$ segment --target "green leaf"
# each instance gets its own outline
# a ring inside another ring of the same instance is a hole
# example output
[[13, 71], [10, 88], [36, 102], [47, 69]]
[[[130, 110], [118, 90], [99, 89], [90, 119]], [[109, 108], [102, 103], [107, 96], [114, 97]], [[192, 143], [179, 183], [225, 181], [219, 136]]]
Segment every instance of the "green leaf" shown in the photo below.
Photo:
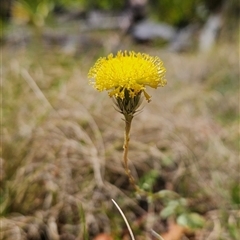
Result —
[[161, 211], [160, 216], [165, 219], [172, 215], [178, 216], [177, 215], [187, 212], [187, 203], [186, 199], [182, 198], [179, 199], [173, 200], [168, 201], [165, 208]]
[[140, 187], [141, 188], [147, 191], [151, 191], [153, 186], [155, 183], [159, 175], [158, 171], [154, 170], [152, 170], [148, 172], [140, 179], [139, 183]]
[[89, 240], [89, 236], [86, 228], [86, 224], [85, 213], [83, 208], [81, 204], [80, 203], [78, 207], [80, 218], [81, 216], [81, 222], [83, 229], [82, 228], [84, 240]]
[[236, 184], [232, 187], [231, 192], [231, 196], [232, 202], [236, 204], [240, 204], [240, 185], [238, 184]]
[[180, 225], [187, 227], [191, 229], [201, 228], [203, 227], [205, 223], [205, 219], [200, 215], [196, 213], [182, 213], [177, 219], [177, 223]]
[[156, 193], [154, 193], [154, 195], [155, 197], [160, 199], [169, 201], [171, 200], [180, 198], [180, 197], [176, 192], [168, 190], [162, 190]]
[[179, 202], [178, 200], [171, 200], [173, 201], [169, 201], [166, 207], [161, 211], [160, 216], [165, 219], [173, 215], [177, 215], [179, 207], [180, 207]]
[[173, 206], [170, 205], [166, 207], [161, 211], [160, 216], [164, 219], [166, 219], [171, 216], [174, 215], [176, 208]]
[[237, 225], [236, 226], [234, 225], [229, 225], [228, 228], [230, 234], [232, 238], [232, 239], [237, 240], [240, 235], [239, 236], [240, 232], [240, 231]]

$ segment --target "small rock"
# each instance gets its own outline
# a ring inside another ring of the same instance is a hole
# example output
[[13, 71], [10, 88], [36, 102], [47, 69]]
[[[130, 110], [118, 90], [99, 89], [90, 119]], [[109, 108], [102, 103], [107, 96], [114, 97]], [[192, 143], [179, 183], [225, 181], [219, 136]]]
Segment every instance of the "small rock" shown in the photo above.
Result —
[[165, 23], [158, 23], [147, 20], [145, 20], [138, 23], [134, 26], [133, 25], [132, 34], [133, 38], [137, 41], [147, 41], [157, 39], [162, 39], [166, 41], [169, 41], [173, 39], [176, 33], [176, 29], [173, 27]]
[[197, 31], [198, 27], [194, 24], [191, 24], [187, 26], [178, 31], [174, 38], [171, 42], [169, 46], [169, 50], [171, 51], [180, 52], [188, 50], [193, 44], [194, 36]]
[[201, 32], [199, 39], [199, 49], [201, 52], [205, 52], [210, 50], [213, 46], [215, 42], [219, 31], [222, 24], [222, 19], [220, 14], [211, 14]]

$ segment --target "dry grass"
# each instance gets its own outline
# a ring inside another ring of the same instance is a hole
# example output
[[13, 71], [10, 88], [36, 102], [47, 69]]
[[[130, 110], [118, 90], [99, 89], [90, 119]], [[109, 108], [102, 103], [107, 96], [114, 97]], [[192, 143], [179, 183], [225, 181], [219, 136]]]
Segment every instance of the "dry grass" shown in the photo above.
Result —
[[[131, 223], [137, 239], [147, 239], [148, 225], [144, 219], [147, 213], [136, 199], [125, 175], [121, 162], [124, 124], [119, 113], [114, 110], [113, 105], [106, 93], [98, 93], [88, 85], [86, 75], [97, 56], [108, 51], [103, 48], [99, 50], [93, 47], [87, 52], [83, 50], [73, 56], [67, 55], [57, 48], [46, 48], [39, 46], [17, 47], [5, 45], [2, 49], [3, 101], [1, 179], [1, 238], [9, 240], [16, 239], [84, 239], [84, 227], [82, 209], [84, 209], [85, 221], [90, 238], [100, 232], [112, 232], [114, 239], [122, 239], [125, 225], [111, 201], [112, 198], [116, 200]], [[239, 74], [237, 43], [222, 43], [209, 54], [181, 54], [171, 53], [157, 48], [126, 45], [137, 51], [144, 51], [150, 54], [159, 55], [164, 62], [167, 69], [168, 86], [164, 88], [152, 91], [152, 102], [145, 105], [141, 113], [134, 118], [133, 122], [130, 145], [130, 168], [135, 178], [139, 180], [152, 169], [158, 170], [159, 176], [154, 187], [155, 192], [165, 188], [174, 190], [184, 197], [189, 198], [192, 203], [191, 208], [206, 217], [207, 223], [205, 228], [191, 237], [185, 238], [202, 240], [231, 239], [229, 225], [237, 227], [239, 219], [239, 209], [232, 203], [231, 190], [239, 180], [239, 151], [238, 147], [239, 135], [239, 88], [238, 84]], [[165, 230], [157, 211], [148, 213], [154, 215], [154, 222], [151, 226], [157, 232]], [[163, 207], [159, 205], [155, 208], [159, 210]], [[139, 225], [140, 216], [143, 222]]]

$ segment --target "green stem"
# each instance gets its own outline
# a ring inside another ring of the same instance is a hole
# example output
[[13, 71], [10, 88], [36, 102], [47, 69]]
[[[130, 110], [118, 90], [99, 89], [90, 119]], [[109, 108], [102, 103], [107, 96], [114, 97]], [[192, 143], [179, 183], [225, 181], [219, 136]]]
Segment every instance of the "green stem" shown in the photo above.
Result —
[[130, 137], [130, 133], [131, 125], [133, 117], [132, 115], [127, 115], [126, 113], [125, 118], [125, 128], [124, 141], [123, 150], [124, 148], [123, 155], [123, 162], [125, 171], [129, 179], [129, 181], [133, 186], [138, 193], [140, 190], [138, 186], [136, 185], [134, 177], [132, 175], [128, 165], [128, 153]]

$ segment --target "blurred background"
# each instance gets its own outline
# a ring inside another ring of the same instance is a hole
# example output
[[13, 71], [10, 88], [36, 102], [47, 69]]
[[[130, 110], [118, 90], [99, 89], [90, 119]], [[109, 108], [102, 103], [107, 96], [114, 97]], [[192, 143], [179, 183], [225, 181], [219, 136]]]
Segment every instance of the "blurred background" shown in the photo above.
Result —
[[[239, 1], [235, 0], [115, 0], [0, 0], [2, 113], [0, 173], [1, 190], [0, 199], [1, 220], [0, 239], [55, 240], [94, 240], [130, 239], [125, 223], [110, 199], [116, 200], [129, 221], [136, 239], [159, 239], [156, 234], [161, 234], [165, 240], [239, 240], [240, 209], [239, 155]], [[152, 97], [151, 103], [143, 103], [143, 107], [133, 120], [129, 154], [131, 171], [140, 187], [152, 193], [159, 193], [159, 199], [141, 198], [135, 194], [124, 172], [122, 164], [122, 152], [124, 124], [121, 115], [114, 109], [113, 104], [106, 92], [98, 93], [88, 84], [87, 73], [96, 60], [119, 50], [132, 50], [160, 57], [167, 70], [167, 87], [155, 90], [148, 90]], [[164, 189], [169, 194], [161, 198]], [[171, 197], [174, 193], [178, 194], [177, 199]]]

